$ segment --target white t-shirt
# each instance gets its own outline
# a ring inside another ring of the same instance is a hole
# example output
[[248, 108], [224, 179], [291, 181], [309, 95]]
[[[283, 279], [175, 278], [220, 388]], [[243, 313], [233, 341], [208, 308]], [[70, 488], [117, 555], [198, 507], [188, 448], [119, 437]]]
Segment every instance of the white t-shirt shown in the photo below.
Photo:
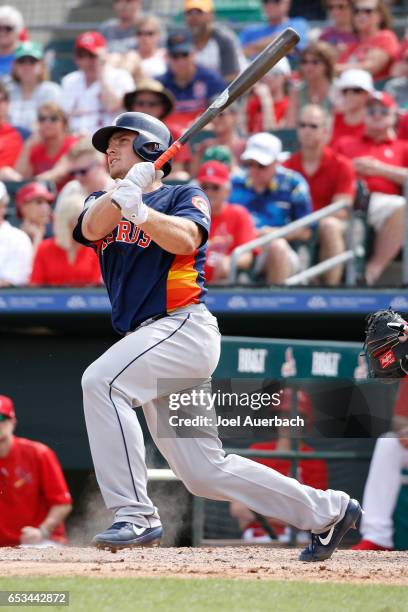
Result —
[[23, 231], [13, 226], [7, 221], [3, 221], [0, 225], [0, 280], [5, 281], [15, 286], [27, 284], [31, 274], [33, 255], [33, 249], [31, 241], [27, 234]]
[[167, 65], [165, 59], [165, 49], [158, 49], [155, 54], [151, 57], [146, 59], [141, 59], [141, 69], [143, 74], [154, 79], [164, 74], [167, 69]]
[[37, 120], [37, 113], [38, 109], [42, 104], [52, 102], [61, 105], [62, 97], [62, 91], [59, 85], [50, 81], [43, 81], [34, 90], [30, 98], [23, 100], [21, 87], [19, 83], [13, 82], [10, 87], [10, 123], [15, 126], [23, 127], [33, 132]]
[[[69, 122], [70, 128], [73, 133], [85, 133], [92, 134], [99, 128], [110, 124], [120, 111], [109, 113], [105, 110], [100, 99], [101, 93], [100, 81], [96, 81], [89, 86], [86, 85], [85, 77], [83, 71], [76, 71], [64, 76], [61, 83], [63, 93], [62, 104], [64, 109], [69, 116]], [[107, 76], [110, 83], [114, 84], [115, 91], [121, 98], [126, 93], [134, 90], [135, 84], [132, 77], [127, 71], [110, 66], [106, 66]]]

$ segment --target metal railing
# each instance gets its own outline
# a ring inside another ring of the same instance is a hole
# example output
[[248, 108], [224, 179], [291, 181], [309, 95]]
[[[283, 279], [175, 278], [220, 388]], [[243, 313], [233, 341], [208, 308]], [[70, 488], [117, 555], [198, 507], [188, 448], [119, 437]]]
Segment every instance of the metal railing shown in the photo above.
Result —
[[[242, 245], [234, 249], [231, 255], [231, 266], [229, 278], [229, 282], [232, 284], [236, 283], [238, 272], [238, 260], [241, 255], [257, 248], [264, 247], [273, 241], [285, 237], [298, 230], [310, 226], [324, 218], [345, 209], [350, 211], [352, 225], [354, 216], [349, 200], [340, 200], [319, 210], [290, 223], [280, 228]], [[312, 278], [344, 262], [348, 262], [350, 268], [347, 276], [348, 284], [355, 284], [356, 278], [354, 267], [355, 258], [362, 255], [362, 251], [363, 247], [360, 245], [354, 246], [353, 242], [353, 233], [352, 228], [347, 233], [347, 239], [351, 244], [351, 248], [339, 255], [327, 259], [323, 262], [287, 279], [284, 285], [291, 285], [303, 282], [307, 279]]]

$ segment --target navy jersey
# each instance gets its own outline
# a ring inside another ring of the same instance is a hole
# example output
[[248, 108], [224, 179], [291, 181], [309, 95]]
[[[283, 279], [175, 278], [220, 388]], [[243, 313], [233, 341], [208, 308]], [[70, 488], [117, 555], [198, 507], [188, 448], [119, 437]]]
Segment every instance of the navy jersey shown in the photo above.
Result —
[[[203, 302], [206, 291], [204, 284], [204, 268], [208, 235], [210, 224], [210, 205], [203, 191], [196, 187], [183, 185], [179, 186], [162, 185], [158, 190], [143, 195], [143, 201], [150, 207], [159, 212], [192, 220], [203, 229], [204, 238], [200, 246], [191, 255], [175, 255], [166, 251], [155, 243], [143, 230], [124, 218], [112, 232], [104, 238], [95, 242], [90, 242], [83, 236], [81, 228], [84, 211], [80, 216], [73, 233], [75, 240], [87, 246], [94, 247], [99, 257], [102, 274], [112, 306], [112, 321], [114, 329], [121, 334], [128, 332], [150, 317], [168, 312], [192, 304]], [[106, 192], [100, 191], [90, 195], [85, 202], [86, 205]]]

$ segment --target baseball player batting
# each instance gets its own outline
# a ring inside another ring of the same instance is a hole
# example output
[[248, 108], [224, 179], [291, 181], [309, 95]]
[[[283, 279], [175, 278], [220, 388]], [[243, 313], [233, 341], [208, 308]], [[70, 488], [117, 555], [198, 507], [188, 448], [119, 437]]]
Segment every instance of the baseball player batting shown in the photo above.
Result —
[[73, 232], [77, 241], [96, 250], [111, 303], [113, 327], [123, 337], [86, 369], [82, 381], [86, 424], [97, 478], [106, 506], [114, 512], [114, 524], [93, 539], [96, 546], [113, 550], [120, 548], [159, 544], [162, 533], [160, 517], [147, 492], [147, 475], [143, 437], [135, 409], [143, 410], [152, 438], [171, 468], [193, 494], [212, 499], [228, 501], [237, 500], [255, 512], [312, 532], [311, 544], [300, 554], [301, 561], [319, 561], [329, 558], [347, 531], [356, 524], [361, 514], [360, 504], [341, 491], [314, 489], [251, 460], [235, 455], [225, 455], [215, 429], [208, 430], [205, 437], [187, 438], [158, 436], [158, 424], [164, 413], [160, 409], [164, 398], [158, 397], [157, 384], [159, 378], [209, 380], [216, 367], [220, 353], [220, 335], [216, 319], [207, 309], [205, 303], [206, 291], [203, 273], [210, 222], [210, 205], [204, 192], [193, 185], [163, 185], [160, 178], [170, 172], [171, 161], [166, 162], [161, 171], [155, 171], [154, 162], [171, 144], [170, 132], [162, 122], [146, 114], [129, 112], [118, 116], [112, 125], [100, 129], [93, 135], [93, 146], [106, 155], [110, 176], [118, 181], [115, 190], [90, 194]]

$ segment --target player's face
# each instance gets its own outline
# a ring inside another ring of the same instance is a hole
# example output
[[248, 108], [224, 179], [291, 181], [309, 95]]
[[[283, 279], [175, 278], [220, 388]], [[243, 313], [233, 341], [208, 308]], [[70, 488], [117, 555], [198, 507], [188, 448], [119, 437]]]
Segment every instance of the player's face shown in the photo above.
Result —
[[114, 179], [123, 178], [134, 164], [139, 161], [142, 161], [135, 153], [133, 149], [133, 141], [137, 135], [136, 133], [125, 130], [113, 134], [109, 141], [108, 147], [106, 153], [107, 157], [109, 174]]
[[6, 457], [10, 451], [12, 443], [12, 438], [15, 425], [15, 419], [7, 419], [0, 422], [0, 458]]

